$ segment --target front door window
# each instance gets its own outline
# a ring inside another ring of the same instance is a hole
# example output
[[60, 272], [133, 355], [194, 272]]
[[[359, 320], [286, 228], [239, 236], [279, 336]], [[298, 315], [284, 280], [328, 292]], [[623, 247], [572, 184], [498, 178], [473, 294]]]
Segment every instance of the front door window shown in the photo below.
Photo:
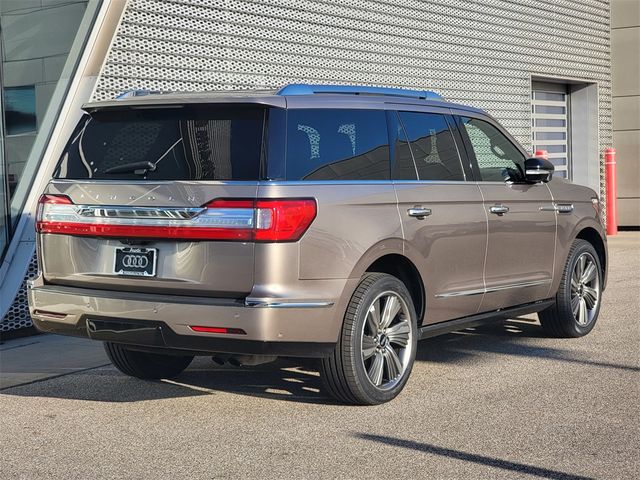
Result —
[[521, 178], [524, 166], [524, 157], [518, 148], [494, 126], [485, 121], [473, 118], [462, 117], [461, 121], [475, 154], [479, 171], [479, 181], [514, 181]]

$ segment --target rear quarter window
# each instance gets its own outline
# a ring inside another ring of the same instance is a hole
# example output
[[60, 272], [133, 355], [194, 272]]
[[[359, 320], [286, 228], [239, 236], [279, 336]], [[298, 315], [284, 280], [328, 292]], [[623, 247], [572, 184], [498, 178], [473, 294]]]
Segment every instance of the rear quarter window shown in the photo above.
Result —
[[99, 111], [83, 116], [67, 144], [54, 174], [55, 178], [80, 179], [185, 180], [259, 180], [264, 118], [264, 108], [221, 108], [213, 106], [195, 107], [144, 109], [124, 109]]
[[293, 109], [288, 111], [287, 119], [286, 176], [287, 180], [389, 180], [389, 149], [385, 112], [377, 110], [318, 109]]

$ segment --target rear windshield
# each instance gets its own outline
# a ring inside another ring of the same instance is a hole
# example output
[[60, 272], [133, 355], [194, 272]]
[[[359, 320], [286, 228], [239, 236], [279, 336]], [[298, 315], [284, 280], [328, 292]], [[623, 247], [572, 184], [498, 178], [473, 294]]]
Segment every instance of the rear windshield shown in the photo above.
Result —
[[79, 123], [65, 148], [53, 177], [63, 179], [156, 180], [259, 180], [265, 109], [253, 107], [191, 107], [183, 106], [176, 108], [103, 110], [84, 116]]

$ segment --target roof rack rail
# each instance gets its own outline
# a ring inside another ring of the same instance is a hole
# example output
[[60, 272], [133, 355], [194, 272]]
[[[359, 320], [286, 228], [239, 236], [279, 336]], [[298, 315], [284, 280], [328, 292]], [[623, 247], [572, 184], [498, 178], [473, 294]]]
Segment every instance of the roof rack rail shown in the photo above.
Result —
[[442, 96], [432, 91], [426, 90], [416, 90], [386, 87], [338, 85], [294, 84], [289, 84], [278, 90], [277, 95], [309, 95], [321, 93], [322, 94], [352, 94], [356, 95], [363, 94], [404, 97], [432, 100], [445, 100]]
[[151, 95], [162, 94], [167, 92], [162, 91], [158, 90], [138, 89], [128, 90], [123, 92], [119, 94], [114, 98], [119, 99], [123, 99], [127, 98], [144, 96]]

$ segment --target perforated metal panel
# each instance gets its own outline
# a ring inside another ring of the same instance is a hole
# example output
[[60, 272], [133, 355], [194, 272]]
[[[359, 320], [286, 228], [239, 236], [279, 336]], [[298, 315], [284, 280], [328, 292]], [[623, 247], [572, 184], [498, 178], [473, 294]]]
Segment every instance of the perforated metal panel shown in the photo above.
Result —
[[292, 82], [363, 84], [434, 89], [450, 100], [473, 105], [488, 110], [526, 147], [531, 149], [531, 76], [579, 79], [599, 83], [600, 121], [600, 150], [611, 145], [611, 105], [609, 4], [608, 0], [491, 0], [376, 1], [372, 0], [222, 0], [130, 0], [110, 53], [99, 79], [93, 99], [107, 99], [127, 89], [144, 88], [177, 91], [192, 91], [252, 88], [273, 88]]
[[13, 330], [24, 328], [32, 326], [32, 323], [28, 307], [26, 281], [36, 277], [38, 271], [36, 254], [35, 253], [29, 264], [25, 278], [13, 303], [0, 323], [0, 332], [7, 332]]

